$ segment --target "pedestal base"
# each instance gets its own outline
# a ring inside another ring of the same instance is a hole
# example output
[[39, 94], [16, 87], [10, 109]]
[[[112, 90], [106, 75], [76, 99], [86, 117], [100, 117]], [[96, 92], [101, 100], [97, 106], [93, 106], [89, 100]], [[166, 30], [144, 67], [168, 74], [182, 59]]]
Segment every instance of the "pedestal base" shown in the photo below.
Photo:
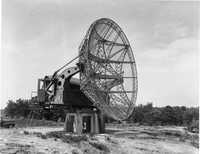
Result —
[[100, 133], [104, 133], [105, 129], [104, 119], [102, 114], [96, 111], [88, 110], [75, 110], [75, 112], [69, 112], [69, 110], [66, 114], [66, 117], [65, 122], [64, 131], [69, 132], [80, 134], [85, 133], [91, 133], [95, 134]]

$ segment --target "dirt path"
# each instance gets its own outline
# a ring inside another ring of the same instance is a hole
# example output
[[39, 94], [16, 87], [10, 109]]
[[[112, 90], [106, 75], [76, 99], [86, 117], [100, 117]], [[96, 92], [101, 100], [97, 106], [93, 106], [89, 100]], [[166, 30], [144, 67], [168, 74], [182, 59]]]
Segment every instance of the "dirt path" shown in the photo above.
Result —
[[5, 154], [9, 153], [22, 154], [72, 154], [99, 154], [105, 154], [109, 153], [118, 154], [161, 154], [159, 153], [168, 154], [197, 154], [199, 150], [194, 146], [190, 142], [189, 137], [185, 136], [182, 128], [174, 127], [154, 127], [129, 127], [117, 128], [111, 126], [107, 128], [107, 134], [100, 134], [92, 136], [87, 135], [81, 136], [74, 135], [66, 133], [62, 131], [63, 127], [37, 127], [5, 129], [0, 129], [0, 153]]

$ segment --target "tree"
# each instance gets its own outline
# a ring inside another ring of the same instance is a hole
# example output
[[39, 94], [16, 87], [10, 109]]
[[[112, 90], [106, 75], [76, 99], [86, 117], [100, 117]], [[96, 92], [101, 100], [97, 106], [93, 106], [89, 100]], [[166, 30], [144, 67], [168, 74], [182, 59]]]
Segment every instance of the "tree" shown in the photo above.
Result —
[[17, 111], [18, 115], [23, 117], [27, 117], [30, 112], [31, 108], [30, 110], [29, 103], [29, 101], [27, 100], [18, 99], [16, 102], [17, 104]]
[[161, 117], [162, 121], [162, 124], [173, 125], [175, 125], [177, 120], [176, 119], [175, 111], [174, 111], [173, 107], [169, 106], [167, 106], [163, 108], [162, 111]]
[[16, 115], [16, 111], [17, 105], [14, 101], [10, 100], [9, 99], [7, 105], [5, 109], [5, 114], [12, 117], [12, 118]]
[[186, 110], [183, 115], [183, 120], [184, 124], [189, 125], [192, 121], [193, 120], [199, 120], [199, 109], [197, 108], [190, 108], [186, 109]]
[[11, 100], [9, 100], [7, 105], [5, 109], [5, 113], [9, 116], [13, 117], [11, 118], [16, 117], [27, 117], [30, 111], [29, 102], [28, 100], [18, 99], [19, 100], [15, 100], [17, 101], [15, 102]]

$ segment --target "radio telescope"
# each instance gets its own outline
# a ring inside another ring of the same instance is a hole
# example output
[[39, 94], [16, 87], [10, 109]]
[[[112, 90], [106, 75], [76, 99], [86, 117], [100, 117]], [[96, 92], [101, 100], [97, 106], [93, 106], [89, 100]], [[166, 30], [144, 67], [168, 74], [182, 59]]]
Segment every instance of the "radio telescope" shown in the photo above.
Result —
[[[104, 124], [104, 114], [118, 121], [126, 120], [130, 116], [133, 111], [136, 100], [137, 92], [137, 77], [136, 64], [130, 44], [124, 33], [116, 23], [109, 19], [103, 18], [95, 21], [89, 28], [79, 48], [79, 55], [57, 70], [53, 75], [38, 79], [37, 101], [45, 110], [54, 110], [61, 108], [66, 112], [65, 124], [65, 130], [68, 132], [74, 132], [81, 133], [88, 132], [95, 133], [104, 132], [105, 125]], [[76, 59], [79, 59], [77, 66], [71, 67], [66, 67]], [[80, 74], [80, 78], [75, 80], [73, 76], [78, 73]]]
[[128, 40], [126, 36], [122, 30], [115, 22], [110, 19], [102, 18], [103, 19], [96, 20], [90, 27], [87, 32], [85, 37], [82, 42], [79, 48], [79, 56], [80, 54], [79, 62], [81, 67], [80, 76], [80, 89], [94, 104], [98, 108], [108, 115], [117, 120], [124, 120], [128, 118], [132, 112], [136, 101], [137, 91], [137, 77], [136, 64], [134, 56], [130, 45]]

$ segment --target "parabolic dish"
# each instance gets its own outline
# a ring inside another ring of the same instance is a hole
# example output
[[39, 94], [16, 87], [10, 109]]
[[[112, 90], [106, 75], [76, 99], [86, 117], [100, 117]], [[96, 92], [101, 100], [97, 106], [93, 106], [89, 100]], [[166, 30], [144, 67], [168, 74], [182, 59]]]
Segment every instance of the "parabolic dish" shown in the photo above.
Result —
[[118, 25], [113, 21], [109, 19], [104, 18], [97, 20], [92, 24], [87, 32], [85, 37], [82, 42], [79, 48], [79, 52], [80, 56], [79, 61], [82, 67], [80, 74], [80, 87], [83, 92], [94, 104], [98, 108], [106, 114], [111, 117], [117, 120], [124, 120], [128, 118], [132, 113], [135, 105], [137, 94], [137, 75], [135, 59], [130, 45], [128, 40], [124, 33]]

